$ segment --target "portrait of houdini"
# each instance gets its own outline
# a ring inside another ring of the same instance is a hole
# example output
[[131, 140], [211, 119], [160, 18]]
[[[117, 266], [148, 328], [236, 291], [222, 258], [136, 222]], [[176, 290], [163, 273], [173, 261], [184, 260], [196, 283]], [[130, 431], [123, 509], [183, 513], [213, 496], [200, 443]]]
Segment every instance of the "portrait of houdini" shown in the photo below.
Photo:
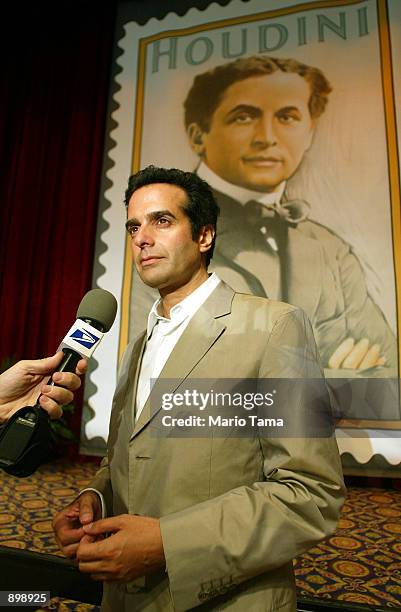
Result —
[[[383, 313], [368, 292], [364, 271], [351, 245], [329, 228], [312, 220], [312, 211], [307, 201], [301, 199], [291, 200], [287, 195], [287, 185], [300, 169], [305, 154], [313, 144], [314, 135], [320, 116], [324, 113], [332, 88], [323, 71], [292, 58], [288, 59], [260, 55], [241, 58], [218, 66], [196, 75], [183, 103], [185, 127], [192, 150], [200, 159], [195, 171], [211, 185], [220, 208], [215, 252], [210, 267], [236, 290], [285, 301], [303, 308], [312, 322], [323, 366], [333, 377], [392, 377], [397, 370], [397, 352], [396, 339]], [[136, 333], [145, 327], [147, 313], [155, 296], [133, 274], [131, 321]]]

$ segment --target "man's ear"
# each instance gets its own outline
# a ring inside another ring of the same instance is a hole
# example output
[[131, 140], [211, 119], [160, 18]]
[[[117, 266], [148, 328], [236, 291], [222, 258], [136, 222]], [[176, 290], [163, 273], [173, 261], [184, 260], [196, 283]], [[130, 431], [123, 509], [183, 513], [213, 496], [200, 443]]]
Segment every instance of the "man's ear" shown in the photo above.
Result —
[[211, 225], [204, 225], [201, 229], [198, 239], [199, 249], [201, 253], [205, 253], [211, 248], [212, 244], [215, 234], [215, 228]]
[[197, 123], [191, 123], [187, 129], [187, 133], [192, 150], [200, 157], [203, 157], [205, 149], [204, 140], [204, 132]]

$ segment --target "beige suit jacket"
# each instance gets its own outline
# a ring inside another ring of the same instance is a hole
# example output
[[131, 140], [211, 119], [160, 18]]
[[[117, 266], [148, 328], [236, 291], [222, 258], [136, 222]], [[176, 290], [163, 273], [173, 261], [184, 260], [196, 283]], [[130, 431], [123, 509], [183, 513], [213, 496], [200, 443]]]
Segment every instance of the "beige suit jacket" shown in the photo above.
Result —
[[[183, 611], [196, 607], [200, 610], [261, 611], [293, 612], [296, 608], [295, 589], [291, 560], [334, 530], [343, 498], [343, 484], [337, 447], [334, 438], [263, 438], [257, 435], [239, 439], [230, 430], [225, 437], [212, 435], [206, 438], [162, 438], [156, 435], [151, 395], [135, 425], [132, 410], [144, 340], [144, 334], [126, 350], [113, 403], [107, 457], [91, 485], [105, 495], [109, 515], [127, 513], [160, 517], [167, 571], [126, 585], [105, 584], [103, 610]], [[175, 347], [160, 376], [171, 381], [170, 391], [180, 390], [181, 382], [189, 378], [300, 378], [314, 378], [321, 375], [311, 326], [303, 312], [289, 305], [235, 292], [222, 282], [193, 318]], [[301, 384], [299, 390], [292, 390], [282, 400], [296, 419], [300, 407], [313, 405], [306, 386]]]

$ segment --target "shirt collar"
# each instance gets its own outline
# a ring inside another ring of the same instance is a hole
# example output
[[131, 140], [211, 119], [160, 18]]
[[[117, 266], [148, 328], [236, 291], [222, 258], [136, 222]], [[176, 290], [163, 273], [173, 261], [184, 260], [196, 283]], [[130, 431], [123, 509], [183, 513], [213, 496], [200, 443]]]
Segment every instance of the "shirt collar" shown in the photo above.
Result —
[[251, 200], [255, 200], [264, 204], [279, 204], [282, 197], [286, 186], [286, 181], [282, 181], [273, 192], [263, 193], [256, 191], [247, 189], [233, 184], [223, 179], [212, 171], [204, 162], [201, 162], [196, 171], [199, 177], [207, 182], [214, 189], [228, 196], [244, 205]]
[[170, 318], [164, 317], [158, 313], [158, 307], [161, 302], [161, 298], [158, 298], [153, 304], [148, 316], [147, 331], [147, 340], [150, 337], [156, 324], [160, 321], [165, 322], [168, 326], [169, 330], [174, 329], [184, 321], [187, 317], [192, 317], [199, 308], [214, 290], [220, 282], [220, 278], [213, 272], [201, 285], [180, 302], [173, 307], [170, 312]]

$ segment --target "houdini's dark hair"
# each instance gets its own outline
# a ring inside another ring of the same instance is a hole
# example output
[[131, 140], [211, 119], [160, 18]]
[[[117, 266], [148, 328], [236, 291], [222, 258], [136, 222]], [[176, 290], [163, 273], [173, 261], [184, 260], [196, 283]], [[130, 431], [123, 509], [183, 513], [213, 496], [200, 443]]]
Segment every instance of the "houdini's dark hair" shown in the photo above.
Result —
[[331, 85], [321, 70], [293, 59], [285, 59], [266, 56], [251, 56], [246, 58], [242, 58], [226, 64], [220, 65], [208, 71], [196, 76], [184, 102], [186, 129], [191, 123], [196, 123], [204, 131], [208, 131], [213, 114], [219, 105], [226, 89], [234, 83], [252, 77], [271, 74], [279, 70], [284, 72], [297, 74], [305, 79], [310, 84], [311, 92], [308, 105], [311, 117], [316, 118], [322, 114], [328, 101], [328, 95], [332, 90]]

